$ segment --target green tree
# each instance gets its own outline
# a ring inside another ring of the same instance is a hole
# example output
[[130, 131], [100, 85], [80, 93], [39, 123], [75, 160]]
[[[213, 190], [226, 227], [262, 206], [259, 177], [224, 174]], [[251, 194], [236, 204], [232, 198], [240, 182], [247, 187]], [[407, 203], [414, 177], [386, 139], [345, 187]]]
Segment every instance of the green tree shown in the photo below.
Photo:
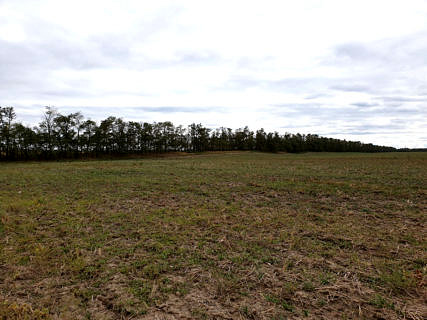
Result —
[[13, 107], [4, 107], [1, 109], [2, 117], [1, 115], [2, 127], [1, 125], [2, 132], [2, 136], [4, 141], [5, 147], [5, 153], [6, 159], [10, 159], [12, 151], [13, 135], [12, 121], [16, 118], [16, 114]]
[[46, 106], [45, 108], [46, 110], [43, 115], [41, 123], [39, 124], [41, 137], [40, 141], [44, 147], [48, 154], [48, 158], [52, 157], [54, 148], [55, 128], [55, 124], [54, 120], [58, 114], [56, 109], [52, 107]]

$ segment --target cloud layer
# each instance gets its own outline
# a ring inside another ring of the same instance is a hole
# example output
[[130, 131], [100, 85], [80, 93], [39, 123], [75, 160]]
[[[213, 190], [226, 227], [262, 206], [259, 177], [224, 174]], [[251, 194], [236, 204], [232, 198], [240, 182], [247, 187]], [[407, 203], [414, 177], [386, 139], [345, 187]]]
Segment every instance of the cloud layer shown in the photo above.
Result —
[[44, 105], [53, 105], [63, 112], [82, 111], [85, 115], [98, 120], [110, 115], [121, 116], [129, 120], [152, 121], [170, 120], [177, 124], [200, 122], [208, 126], [249, 127], [286, 132], [316, 133], [335, 137], [400, 147], [427, 147], [427, 26], [427, 6], [424, 1], [410, 1], [404, 4], [399, 1], [306, 1], [300, 4], [277, 1], [254, 2], [250, 1], [216, 2], [190, 1], [180, 5], [173, 1], [158, 1], [148, 4], [137, 1], [28, 1], [1, 0], [0, 8], [0, 105], [13, 105], [23, 123], [34, 124], [38, 122]]

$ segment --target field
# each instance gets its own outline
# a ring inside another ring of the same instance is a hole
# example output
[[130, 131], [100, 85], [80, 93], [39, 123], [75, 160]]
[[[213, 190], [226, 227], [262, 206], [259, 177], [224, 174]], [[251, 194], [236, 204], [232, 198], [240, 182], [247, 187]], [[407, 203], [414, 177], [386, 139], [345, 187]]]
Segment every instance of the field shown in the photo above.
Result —
[[251, 152], [180, 155], [162, 158], [103, 161], [0, 163], [0, 319], [315, 319], [422, 319], [427, 317], [427, 240], [427, 153], [347, 154], [267, 154]]

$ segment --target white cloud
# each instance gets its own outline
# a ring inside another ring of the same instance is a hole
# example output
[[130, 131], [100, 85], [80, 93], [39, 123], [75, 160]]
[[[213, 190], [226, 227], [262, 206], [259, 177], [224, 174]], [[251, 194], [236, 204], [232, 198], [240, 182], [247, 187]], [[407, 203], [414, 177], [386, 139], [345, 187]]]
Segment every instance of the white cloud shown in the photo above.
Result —
[[[0, 105], [14, 105], [22, 120], [29, 122], [37, 121], [43, 105], [56, 105], [60, 110], [81, 111], [98, 120], [112, 113], [128, 119], [148, 121], [171, 120], [177, 124], [187, 124], [195, 121], [210, 125], [222, 125], [235, 128], [248, 125], [255, 129], [261, 127], [282, 132], [322, 133], [344, 138], [397, 146], [426, 147], [426, 71], [427, 5], [425, 1], [298, 1], [119, 1], [2, 0], [0, 6]], [[194, 112], [177, 112], [183, 108], [193, 108]], [[141, 107], [141, 113], [135, 113], [134, 107]], [[159, 112], [148, 111], [155, 107], [159, 107]]]

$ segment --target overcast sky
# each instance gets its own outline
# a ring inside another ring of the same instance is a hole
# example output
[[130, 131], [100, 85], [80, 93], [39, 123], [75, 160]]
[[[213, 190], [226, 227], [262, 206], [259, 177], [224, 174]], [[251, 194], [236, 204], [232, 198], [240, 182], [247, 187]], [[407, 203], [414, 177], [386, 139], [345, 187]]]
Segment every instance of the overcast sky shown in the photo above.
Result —
[[199, 122], [210, 127], [224, 126], [238, 128], [247, 125], [252, 129], [264, 128], [269, 131], [310, 133], [398, 147], [427, 147], [427, 1], [400, 0], [274, 1], [202, 1], [118, 1], [0, 0], [0, 106], [14, 106], [21, 122], [32, 125], [40, 121], [44, 105], [56, 106], [63, 113], [80, 111], [87, 117], [99, 120], [111, 115], [139, 121], [171, 121], [178, 125]]

